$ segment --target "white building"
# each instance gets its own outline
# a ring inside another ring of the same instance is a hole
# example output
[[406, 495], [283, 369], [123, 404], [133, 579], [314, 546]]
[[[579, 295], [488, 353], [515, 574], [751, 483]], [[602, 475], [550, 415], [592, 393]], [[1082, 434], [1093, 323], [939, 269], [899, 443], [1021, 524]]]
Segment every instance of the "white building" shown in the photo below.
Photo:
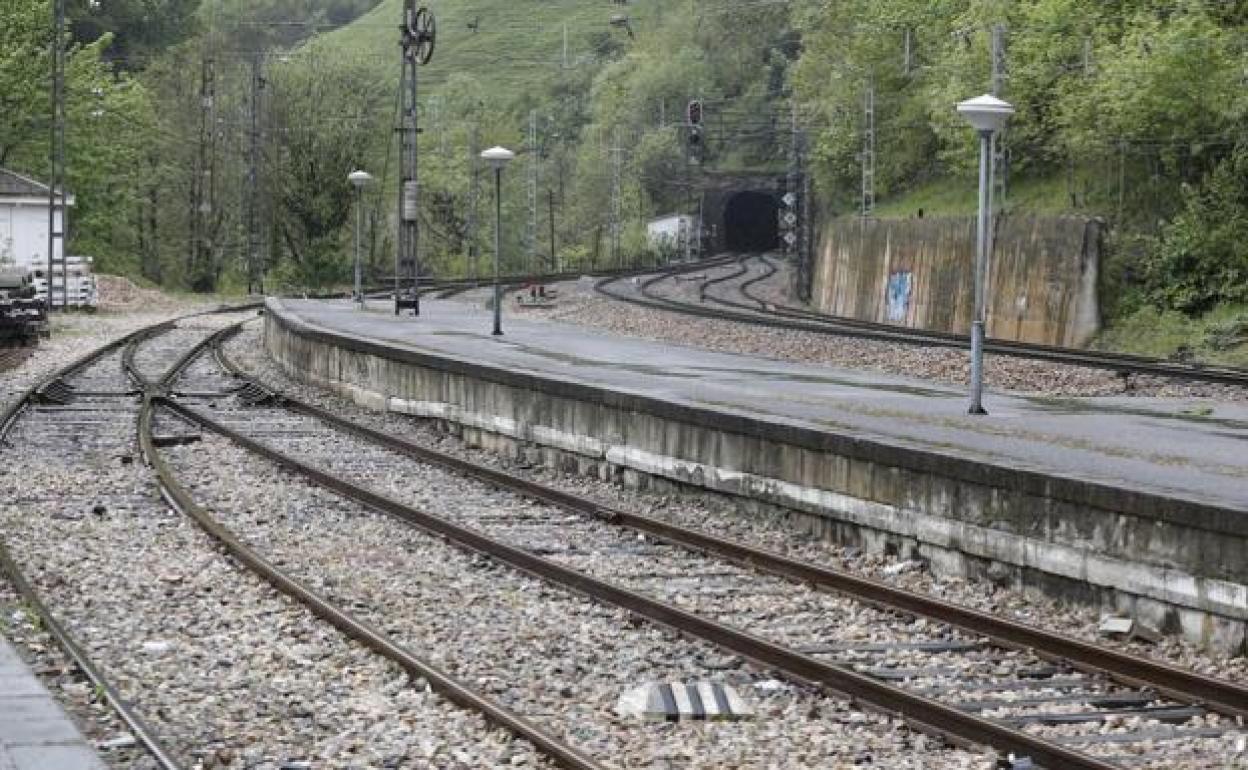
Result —
[[[43, 271], [47, 269], [49, 209], [48, 186], [11, 171], [0, 169], [0, 263], [12, 263], [31, 270]], [[59, 205], [56, 214], [56, 227], [58, 232], [64, 232], [64, 210]], [[55, 246], [58, 250], [57, 257], [62, 257], [63, 239], [56, 239]], [[71, 194], [65, 202], [70, 206], [74, 205], [74, 198]]]
[[674, 214], [650, 220], [647, 224], [647, 237], [650, 248], [671, 258], [678, 259], [685, 257], [688, 251], [697, 249], [696, 239], [697, 219], [689, 215]]

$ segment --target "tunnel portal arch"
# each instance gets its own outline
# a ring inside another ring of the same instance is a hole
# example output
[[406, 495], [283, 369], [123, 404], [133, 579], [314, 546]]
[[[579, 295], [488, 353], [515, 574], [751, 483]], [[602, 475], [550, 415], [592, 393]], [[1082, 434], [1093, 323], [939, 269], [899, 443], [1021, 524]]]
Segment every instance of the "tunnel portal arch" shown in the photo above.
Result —
[[726, 250], [737, 252], [751, 252], [774, 251], [780, 247], [779, 219], [779, 202], [773, 194], [754, 190], [739, 191], [729, 197], [725, 205], [723, 219], [724, 224], [723, 245]]
[[[701, 213], [704, 229], [704, 247], [712, 254], [728, 251], [741, 251], [743, 246], [755, 246], [761, 244], [763, 248], [744, 249], [749, 252], [780, 249], [780, 228], [778, 218], [781, 198], [787, 190], [788, 176], [783, 174], [751, 174], [704, 172], [698, 183], [701, 190], [701, 201], [695, 213]], [[763, 219], [765, 213], [769, 218]]]

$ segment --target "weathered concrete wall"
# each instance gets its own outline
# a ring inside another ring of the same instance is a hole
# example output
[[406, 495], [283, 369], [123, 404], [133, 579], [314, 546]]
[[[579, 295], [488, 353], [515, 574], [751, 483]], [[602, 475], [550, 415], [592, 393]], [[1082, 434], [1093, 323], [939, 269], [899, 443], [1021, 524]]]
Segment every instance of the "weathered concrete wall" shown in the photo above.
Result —
[[265, 326], [266, 350], [293, 376], [334, 390], [365, 406], [433, 419], [477, 444], [506, 449], [570, 470], [645, 484], [654, 479], [729, 496], [746, 509], [782, 512], [823, 537], [876, 549], [913, 553], [929, 560], [937, 574], [974, 576], [1119, 608], [1157, 627], [1222, 650], [1243, 651], [1248, 623], [1248, 513], [1004, 465], [991, 465], [947, 454], [766, 420], [727, 408], [696, 407], [409, 350], [308, 325], [271, 300]]
[[[973, 288], [976, 218], [889, 219], [835, 218], [823, 228], [814, 269], [812, 303], [823, 312], [866, 320], [947, 332], [968, 333], [973, 311]], [[1097, 289], [1102, 227], [1098, 221], [1079, 218], [1000, 216], [989, 271], [988, 335], [997, 338], [1066, 346], [1082, 346], [1098, 331], [1100, 322]]]

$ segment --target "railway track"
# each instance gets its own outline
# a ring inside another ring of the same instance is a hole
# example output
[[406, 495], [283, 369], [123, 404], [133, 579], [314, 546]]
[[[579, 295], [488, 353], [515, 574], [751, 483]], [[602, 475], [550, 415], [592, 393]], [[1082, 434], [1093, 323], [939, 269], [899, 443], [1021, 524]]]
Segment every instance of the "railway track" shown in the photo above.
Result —
[[[595, 285], [596, 291], [609, 298], [641, 306], [689, 315], [827, 335], [862, 338], [919, 346], [969, 349], [969, 336], [957, 334], [925, 331], [825, 314], [770, 302], [758, 296], [752, 289], [775, 274], [777, 268], [772, 259], [760, 254], [723, 259], [717, 266], [738, 263], [730, 272], [703, 281], [698, 289], [699, 301], [688, 301], [664, 295], [660, 290], [666, 282], [701, 271], [713, 265], [681, 266], [656, 273], [640, 283], [635, 294], [613, 286], [619, 279], [615, 277], [604, 278]], [[984, 345], [987, 353], [1115, 372], [1125, 376], [1144, 375], [1236, 386], [1248, 386], [1248, 370], [1234, 367], [1177, 362], [1134, 355], [1066, 348], [989, 338]], [[759, 275], [751, 275], [750, 260], [758, 260], [763, 267]], [[723, 288], [738, 293], [739, 299], [724, 297]], [[747, 280], [735, 287], [733, 282], [748, 276]]]
[[[619, 278], [651, 274], [655, 268], [651, 266], [642, 268], [602, 269], [583, 271], [567, 271], [537, 274], [522, 273], [501, 275], [499, 281], [504, 291], [511, 291], [528, 284], [547, 284], [579, 279], [583, 276], [599, 278], [614, 277]], [[475, 289], [492, 287], [494, 282], [492, 276], [457, 278], [422, 278], [418, 292], [421, 297], [432, 296], [440, 299], [449, 298]], [[383, 281], [379, 286], [365, 289], [365, 296], [371, 299], [388, 299], [393, 297], [393, 286]], [[337, 297], [350, 297], [348, 293], [333, 295]]]
[[[1248, 711], [1246, 688], [931, 599], [600, 504], [477, 465], [345, 419], [245, 378], [236, 394], [199, 402], [155, 397], [152, 403], [172, 419], [216, 434], [331, 491], [500, 562], [779, 670], [792, 680], [844, 695], [865, 707], [899, 715], [916, 728], [957, 742], [987, 745], [1052, 768], [1165, 767], [1221, 767], [1232, 743], [1244, 737], [1237, 724]], [[517, 498], [503, 517], [452, 503], [465, 484], [479, 484]], [[187, 370], [186, 392], [207, 391], [197, 383], [241, 375], [219, 351], [216, 364], [203, 357]], [[1169, 752], [1160, 765], [1153, 751], [1160, 744]], [[853, 618], [857, 634], [843, 634], [847, 618]], [[420, 509], [406, 503], [410, 498], [429, 501]]]
[[[169, 522], [166, 501], [181, 510], [177, 487], [161, 489], [164, 498], [117, 490], [136, 484], [99, 475], [112, 492], [84, 488], [46, 489], [28, 503], [31, 509], [47, 506], [41, 495], [52, 493], [66, 523], [48, 522], [63, 531], [56, 538], [39, 538], [15, 525], [6, 532], [11, 548], [0, 545], [0, 569], [122, 720], [159, 767], [169, 770], [215, 761], [229, 763], [237, 751], [160, 736], [140, 714], [149, 709], [160, 714], [158, 721], [178, 721], [172, 694], [204, 677], [226, 686], [231, 678], [206, 669], [175, 676], [177, 666], [191, 666], [191, 660], [171, 660], [170, 678], [158, 687], [138, 687], [137, 706], [123, 698], [113, 672], [134, 691], [138, 671], [162, 664], [142, 661], [150, 653], [169, 659], [170, 643], [143, 641], [145, 635], [193, 633], [202, 626], [207, 653], [221, 658], [264, 652], [222, 639], [223, 630], [253, 624], [307, 626], [296, 605], [283, 606], [256, 592], [238, 572], [198, 543], [177, 521]], [[133, 461], [137, 428], [150, 418], [152, 399], [164, 393], [214, 330], [166, 323], [144, 329], [82, 358], [36, 386], [0, 417], [0, 442], [35, 457], [49, 451], [66, 465], [121, 459], [124, 466], [146, 476]], [[382, 675], [381, 661], [393, 661], [416, 681], [446, 694], [447, 698], [503, 727], [566, 767], [598, 768], [515, 718], [491, 699], [444, 675], [337, 608], [306, 591], [262, 563], [252, 564], [240, 555], [240, 560], [323, 619], [378, 654], [373, 662], [348, 662], [346, 670]], [[177, 435], [156, 436], [140, 431], [141, 448], [160, 470], [156, 447], [188, 439]], [[86, 568], [99, 589], [66, 593], [68, 581], [58, 574]], [[444, 715], [406, 713], [428, 707], [406, 703], [394, 717], [432, 724], [445, 720]], [[126, 575], [125, 588], [139, 592], [136, 606], [119, 606], [112, 575]], [[264, 702], [299, 688], [287, 677], [277, 692], [252, 694], [266, 718]], [[190, 630], [177, 622], [176, 604], [190, 600], [197, 608]], [[343, 689], [326, 678], [325, 665], [308, 661], [317, 688]], [[96, 499], [86, 540], [74, 512]], [[189, 579], [164, 572], [193, 563], [206, 573]], [[453, 764], [462, 767], [488, 765], [493, 758], [461, 756]], [[226, 589], [219, 602], [204, 604], [199, 595], [214, 589]], [[132, 618], [144, 629], [136, 640], [124, 638]], [[92, 638], [88, 644], [65, 629], [87, 627]], [[168, 729], [197, 733], [205, 720]], [[424, 732], [460, 735], [454, 724]], [[236, 383], [223, 379], [200, 385], [233, 387]], [[231, 701], [235, 695], [223, 692], [209, 700]], [[169, 540], [176, 542], [172, 566], [168, 561]], [[339, 657], [356, 655], [339, 642]], [[111, 656], [111, 664], [101, 664], [96, 656]], [[18, 563], [37, 565], [28, 574]], [[206, 520], [195, 521], [215, 536]], [[58, 473], [34, 461], [41, 472]], [[75, 622], [61, 623], [62, 612]], [[272, 686], [259, 680], [261, 690]]]
[[[49, 435], [60, 432], [87, 437], [92, 430], [100, 431], [90, 439], [95, 446], [124, 444], [125, 438], [116, 432], [117, 412], [136, 414], [123, 400], [130, 391], [119, 368], [123, 351], [139, 340], [162, 332], [167, 325], [161, 324], [137, 331], [80, 358], [32, 388], [0, 415], [0, 449], [13, 446], [19, 423], [30, 411], [38, 411], [39, 433]], [[183, 766], [173, 758], [164, 741], [121, 693], [115, 679], [108, 675], [81, 640], [67, 629], [33, 584], [4, 542], [0, 540], [0, 572], [10, 583], [24, 602], [40, 619], [40, 623], [118, 717], [156, 764], [164, 770], [178, 770]], [[67, 397], [71, 390], [79, 391], [78, 403], [70, 407]]]

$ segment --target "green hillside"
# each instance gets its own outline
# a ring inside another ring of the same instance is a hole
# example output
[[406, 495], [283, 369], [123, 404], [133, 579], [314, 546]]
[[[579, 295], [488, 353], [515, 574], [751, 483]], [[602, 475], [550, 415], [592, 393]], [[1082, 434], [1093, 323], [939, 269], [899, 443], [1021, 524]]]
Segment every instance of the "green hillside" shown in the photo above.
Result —
[[[440, 94], [456, 73], [473, 79], [484, 89], [483, 95], [501, 96], [507, 105], [531, 92], [541, 92], [542, 86], [562, 76], [565, 25], [568, 33], [568, 64], [575, 69], [592, 68], [605, 52], [622, 47], [628, 33], [609, 27], [610, 5], [571, 0], [518, 4], [501, 0], [444, 0], [429, 5], [437, 21], [438, 37], [433, 61], [421, 69], [421, 80], [432, 94]], [[321, 35], [312, 46], [317, 50], [349, 55], [364, 55], [381, 70], [393, 70], [397, 78], [399, 27], [403, 5], [402, 0], [386, 0], [349, 26]], [[629, 16], [637, 17], [641, 6], [628, 6]]]
[[[747, 46], [747, 41], [788, 36], [784, 12], [770, 7], [750, 14], [761, 24], [744, 27], [729, 14], [649, 0], [623, 5], [566, 0], [518, 5], [497, 0], [431, 3], [438, 22], [438, 39], [433, 61], [420, 69], [421, 188], [432, 203], [423, 213], [429, 237], [423, 246], [426, 264], [446, 275], [466, 271], [471, 135], [475, 128], [479, 148], [503, 143], [521, 156], [506, 177], [505, 204], [507, 251], [515, 269], [531, 267], [526, 237], [531, 225], [527, 182], [534, 153], [539, 159], [536, 265], [553, 266], [550, 232], [552, 216], [560, 265], [606, 264], [616, 162], [620, 167], [621, 260], [644, 251], [643, 222], [656, 213], [693, 208], [686, 179], [697, 170], [688, 162], [680, 123], [688, 100], [699, 97], [708, 103], [706, 163], [717, 168], [783, 169], [788, 157], [769, 121], [777, 114], [785, 60], [769, 46]], [[292, 56], [291, 67], [325, 73], [362, 68], [397, 95], [399, 0], [387, 0], [347, 27], [320, 36]], [[377, 147], [370, 162], [388, 175], [386, 189], [394, 189], [396, 161], [393, 140], [384, 151]], [[530, 149], [528, 133], [531, 119], [537, 118], [537, 147]], [[389, 137], [392, 120], [375, 121], [377, 131]], [[619, 15], [626, 15], [627, 24], [611, 23]], [[380, 212], [388, 199], [377, 197]]]

